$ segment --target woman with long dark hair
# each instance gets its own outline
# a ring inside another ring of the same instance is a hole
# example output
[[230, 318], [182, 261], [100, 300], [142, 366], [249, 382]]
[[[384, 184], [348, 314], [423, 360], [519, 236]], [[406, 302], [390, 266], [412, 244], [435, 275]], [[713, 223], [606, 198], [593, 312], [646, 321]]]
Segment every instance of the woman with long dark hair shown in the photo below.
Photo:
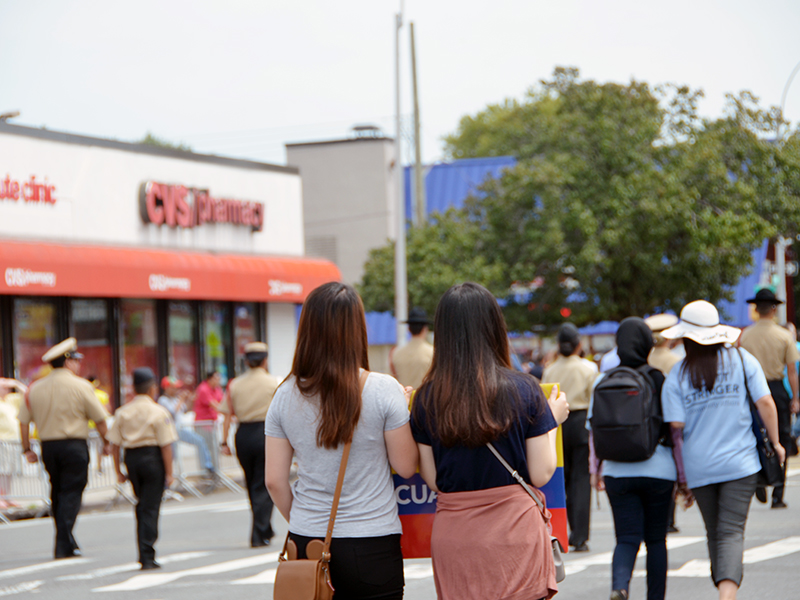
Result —
[[747, 386], [781, 462], [785, 461], [785, 452], [779, 443], [777, 411], [761, 365], [747, 350], [730, 347], [739, 338], [740, 330], [720, 324], [717, 309], [706, 301], [699, 300], [684, 306], [679, 324], [661, 333], [667, 339], [683, 338], [687, 357], [670, 371], [662, 392], [664, 420], [683, 432], [683, 453], [687, 484], [697, 503], [705, 524], [712, 580], [717, 587], [720, 600], [734, 600], [742, 580], [744, 533], [750, 502], [756, 488], [757, 476], [761, 468], [752, 427], [753, 419], [746, 391]]
[[551, 598], [557, 591], [549, 535], [544, 514], [486, 446], [489, 442], [529, 484], [540, 488], [549, 481], [556, 469], [555, 427], [568, 416], [565, 394], [553, 393], [548, 402], [534, 378], [511, 370], [506, 324], [494, 296], [475, 282], [452, 286], [442, 297], [435, 313], [433, 362], [412, 404], [412, 429], [420, 451], [420, 473], [429, 486], [439, 493], [431, 543], [436, 588], [439, 599], [476, 600], [512, 598]]
[[[306, 546], [313, 540], [324, 540], [345, 443], [352, 442], [330, 547], [330, 573], [336, 597], [352, 599], [398, 599], [403, 597], [404, 578], [400, 539], [402, 531], [395, 499], [390, 467], [402, 476], [411, 477], [418, 466], [418, 454], [409, 425], [409, 414], [403, 388], [390, 376], [369, 372], [366, 325], [362, 301], [352, 286], [330, 282], [311, 291], [303, 306], [291, 373], [277, 390], [266, 417], [266, 484], [275, 505], [289, 523], [289, 537], [297, 546], [297, 558], [306, 558]], [[298, 480], [290, 486], [289, 477], [293, 454], [298, 464]]]

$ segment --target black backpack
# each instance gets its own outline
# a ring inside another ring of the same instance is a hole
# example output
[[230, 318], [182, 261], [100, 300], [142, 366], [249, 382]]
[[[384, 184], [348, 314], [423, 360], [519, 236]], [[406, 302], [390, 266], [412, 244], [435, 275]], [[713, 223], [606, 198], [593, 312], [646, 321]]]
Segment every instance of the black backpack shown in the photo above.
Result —
[[622, 366], [609, 370], [594, 388], [591, 424], [596, 456], [601, 460], [609, 460], [621, 462], [639, 462], [649, 459], [654, 453], [663, 436], [663, 418], [660, 400], [655, 397], [655, 387], [648, 372], [653, 368], [646, 364], [636, 369]]

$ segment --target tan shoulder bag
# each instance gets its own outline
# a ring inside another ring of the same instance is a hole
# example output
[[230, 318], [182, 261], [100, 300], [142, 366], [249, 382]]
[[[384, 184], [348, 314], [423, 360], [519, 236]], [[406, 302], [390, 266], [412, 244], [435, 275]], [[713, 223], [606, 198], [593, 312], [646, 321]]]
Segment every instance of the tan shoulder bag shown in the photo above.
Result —
[[[307, 559], [299, 559], [296, 544], [290, 539], [288, 533], [279, 560], [273, 591], [273, 600], [332, 600], [334, 591], [331, 581], [329, 564], [331, 556], [329, 550], [351, 445], [351, 441], [344, 445], [325, 541], [315, 540], [310, 541], [306, 548]], [[366, 371], [360, 375], [360, 389], [362, 393], [369, 373]]]

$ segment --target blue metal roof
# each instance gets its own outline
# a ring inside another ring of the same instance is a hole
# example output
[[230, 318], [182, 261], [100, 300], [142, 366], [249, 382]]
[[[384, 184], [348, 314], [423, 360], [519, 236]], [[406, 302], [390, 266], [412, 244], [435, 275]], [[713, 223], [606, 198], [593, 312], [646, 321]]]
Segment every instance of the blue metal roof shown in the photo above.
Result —
[[[512, 167], [516, 164], [516, 158], [509, 156], [480, 158], [462, 159], [447, 163], [441, 163], [423, 167], [425, 172], [426, 214], [429, 215], [434, 212], [444, 212], [451, 207], [460, 208], [464, 205], [464, 201], [471, 195], [480, 195], [478, 188], [489, 178], [500, 178], [503, 170]], [[413, 183], [412, 175], [413, 171], [412, 167], [406, 166], [404, 172], [406, 216], [410, 219], [413, 213], [411, 203]]]

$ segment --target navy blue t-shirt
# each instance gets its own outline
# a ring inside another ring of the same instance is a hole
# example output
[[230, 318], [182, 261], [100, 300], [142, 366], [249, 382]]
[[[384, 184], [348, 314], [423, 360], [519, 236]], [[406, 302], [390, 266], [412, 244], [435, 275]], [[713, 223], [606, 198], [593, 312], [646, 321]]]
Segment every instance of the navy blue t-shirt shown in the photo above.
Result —
[[[431, 433], [429, 416], [420, 402], [411, 412], [411, 427], [415, 441], [432, 447], [437, 473], [436, 484], [439, 490], [446, 493], [480, 490], [518, 484], [486, 446], [471, 448], [460, 445], [446, 447]], [[508, 433], [492, 442], [503, 458], [530, 484], [530, 479], [527, 466], [526, 439], [542, 435], [556, 428], [557, 424], [538, 384], [531, 385], [526, 381], [517, 379], [523, 409], [518, 420], [514, 423]], [[516, 374], [515, 378], [529, 377]]]

